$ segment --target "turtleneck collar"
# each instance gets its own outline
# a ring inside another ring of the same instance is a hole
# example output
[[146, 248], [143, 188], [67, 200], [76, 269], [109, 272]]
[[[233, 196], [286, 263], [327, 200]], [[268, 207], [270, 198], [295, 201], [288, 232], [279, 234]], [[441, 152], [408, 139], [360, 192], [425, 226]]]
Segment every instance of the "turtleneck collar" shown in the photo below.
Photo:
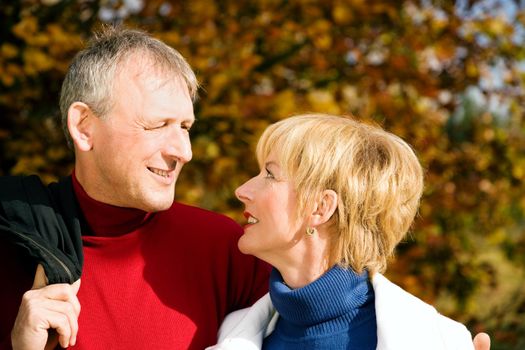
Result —
[[366, 271], [359, 275], [350, 269], [346, 269], [336, 265], [315, 281], [301, 288], [291, 289], [285, 284], [279, 271], [273, 269], [270, 279], [270, 295], [273, 303], [282, 318], [296, 326], [307, 327], [340, 318], [343, 323], [350, 321], [356, 317], [360, 308], [374, 302], [373, 288], [368, 280], [368, 275]]
[[73, 170], [72, 177], [73, 188], [82, 212], [91, 231], [82, 233], [88, 235], [111, 237], [118, 236], [134, 231], [147, 221], [154, 214], [137, 209], [131, 208], [119, 207], [100, 202], [93, 199], [87, 194], [78, 181]]

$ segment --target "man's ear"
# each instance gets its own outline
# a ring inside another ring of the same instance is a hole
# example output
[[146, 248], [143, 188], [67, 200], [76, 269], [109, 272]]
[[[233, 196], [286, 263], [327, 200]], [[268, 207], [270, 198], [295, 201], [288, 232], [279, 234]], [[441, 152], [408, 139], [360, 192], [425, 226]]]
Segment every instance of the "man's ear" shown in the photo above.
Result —
[[319, 199], [316, 203], [312, 214], [311, 213], [310, 225], [315, 227], [316, 226], [321, 225], [329, 221], [332, 216], [337, 208], [338, 202], [338, 196], [336, 192], [332, 190], [324, 190], [319, 197]]
[[76, 148], [81, 151], [88, 151], [92, 149], [93, 142], [92, 138], [93, 132], [94, 122], [93, 118], [97, 118], [87, 104], [80, 102], [73, 102], [68, 109], [68, 116], [67, 123], [69, 132]]

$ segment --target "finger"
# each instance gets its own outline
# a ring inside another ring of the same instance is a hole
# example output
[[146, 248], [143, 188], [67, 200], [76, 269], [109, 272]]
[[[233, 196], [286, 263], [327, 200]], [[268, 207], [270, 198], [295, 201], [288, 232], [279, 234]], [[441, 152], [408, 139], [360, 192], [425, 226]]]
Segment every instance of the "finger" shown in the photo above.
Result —
[[[24, 301], [24, 310], [27, 310], [25, 318], [28, 320], [29, 324], [34, 324], [39, 329], [46, 331], [50, 329], [57, 328], [57, 332], [59, 336], [59, 341], [62, 346], [64, 343], [75, 344], [78, 331], [78, 313], [73, 302], [42, 298], [30, 298]], [[74, 297], [78, 304], [78, 300]], [[65, 326], [64, 322], [68, 323]]]
[[[40, 288], [28, 291], [24, 295], [24, 301], [27, 305], [27, 310], [31, 310], [28, 316], [33, 315], [31, 318], [45, 320], [48, 316], [38, 313], [44, 312], [48, 313], [53, 312], [64, 315], [68, 323], [68, 327], [61, 326], [61, 330], [57, 329], [58, 341], [62, 347], [64, 347], [75, 344], [78, 331], [78, 317], [81, 309], [79, 300], [76, 295], [80, 287], [80, 279], [71, 285], [67, 284], [57, 284], [46, 286], [47, 281], [45, 275], [42, 265], [38, 265], [36, 270], [33, 288]], [[43, 326], [44, 329], [54, 329], [49, 325], [57, 323], [56, 316], [53, 322], [47, 321], [48, 326]]]
[[52, 285], [36, 290], [32, 290], [28, 291], [23, 295], [22, 302], [29, 305], [38, 310], [38, 305], [47, 301], [53, 301], [64, 302], [71, 305], [72, 308], [77, 318], [79, 314], [81, 309], [80, 303], [77, 297], [73, 291], [73, 287], [67, 284], [63, 284], [59, 285]]
[[61, 346], [64, 347], [75, 344], [78, 331], [78, 320], [76, 316], [73, 311], [72, 307], [64, 307], [64, 305], [60, 305], [57, 307], [58, 311], [53, 310], [49, 310], [47, 315], [48, 325], [48, 329], [55, 329], [58, 335], [58, 340]]
[[490, 350], [491, 340], [490, 342], [490, 337], [488, 334], [484, 333], [478, 333], [474, 338], [473, 343], [474, 341], [475, 350]]
[[[53, 300], [49, 299], [42, 302], [41, 307], [48, 312], [56, 314], [64, 315], [68, 321], [69, 327], [70, 332], [68, 334], [69, 338], [69, 342], [75, 343], [78, 330], [78, 313], [75, 308], [77, 308], [72, 303], [68, 302]], [[63, 334], [62, 333], [57, 330], [58, 334]]]
[[77, 290], [76, 285], [70, 285], [66, 283], [59, 284], [54, 284], [43, 287], [39, 289], [27, 291], [32, 295], [34, 295], [37, 297], [49, 298], [50, 299], [66, 301], [71, 300], [76, 297]]
[[59, 312], [52, 312], [48, 314], [48, 329], [54, 329], [58, 336], [58, 341], [61, 347], [66, 348], [68, 347], [70, 342], [73, 330], [72, 331], [70, 320], [66, 315]]

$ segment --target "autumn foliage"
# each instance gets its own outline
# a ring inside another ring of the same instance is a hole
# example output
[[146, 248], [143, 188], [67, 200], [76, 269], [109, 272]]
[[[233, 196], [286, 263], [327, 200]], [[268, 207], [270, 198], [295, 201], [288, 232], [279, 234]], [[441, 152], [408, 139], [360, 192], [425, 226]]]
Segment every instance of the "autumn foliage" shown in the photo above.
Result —
[[426, 188], [420, 212], [410, 236], [401, 244], [387, 274], [405, 288], [438, 307], [444, 313], [468, 324], [473, 332], [484, 330], [493, 336], [493, 349], [525, 349], [525, 121], [524, 117], [525, 47], [525, 11], [512, 1], [374, 1], [352, 0], [160, 1], [19, 0], [0, 5], [0, 174], [40, 174], [46, 182], [71, 173], [73, 159], [59, 127], [58, 98], [60, 85], [71, 58], [81, 48], [89, 33], [103, 22], [118, 22], [147, 30], [179, 50], [194, 68], [203, 87], [195, 107], [198, 121], [192, 131], [194, 158], [185, 168], [177, 186], [178, 200], [216, 210], [240, 220], [241, 205], [232, 194], [235, 188], [258, 171], [253, 152], [257, 137], [269, 123], [300, 112], [321, 112], [347, 114], [375, 121], [412, 144], [426, 169]]

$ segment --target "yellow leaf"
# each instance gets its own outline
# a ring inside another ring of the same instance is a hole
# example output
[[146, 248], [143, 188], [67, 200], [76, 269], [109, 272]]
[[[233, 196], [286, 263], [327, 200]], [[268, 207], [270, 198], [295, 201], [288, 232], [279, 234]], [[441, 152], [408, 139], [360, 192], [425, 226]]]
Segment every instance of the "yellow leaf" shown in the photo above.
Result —
[[293, 91], [289, 90], [284, 90], [276, 96], [273, 102], [274, 103], [275, 111], [278, 117], [283, 118], [289, 116], [298, 112], [298, 110], [295, 99], [295, 95]]
[[506, 31], [506, 25], [503, 18], [502, 18], [493, 17], [486, 20], [485, 23], [484, 27], [487, 32], [492, 35], [496, 37], [501, 36], [499, 35], [504, 35]]
[[50, 41], [50, 38], [47, 34], [43, 33], [39, 33], [34, 35], [27, 38], [26, 39], [27, 43], [30, 45], [41, 47], [45, 47], [49, 45]]
[[18, 53], [18, 49], [13, 45], [9, 43], [4, 43], [0, 48], [1, 56], [8, 59], [16, 57]]
[[322, 50], [325, 49], [329, 49], [332, 45], [332, 38], [331, 36], [327, 34], [317, 36], [314, 40], [314, 44], [317, 48]]
[[15, 80], [13, 76], [11, 75], [2, 74], [0, 77], [1, 80], [3, 84], [4, 85], [8, 87], [12, 86], [14, 84]]
[[13, 26], [12, 31], [14, 35], [22, 39], [26, 40], [31, 37], [37, 32], [38, 28], [38, 23], [36, 18], [32, 16], [28, 16], [23, 18], [20, 22]]
[[340, 25], [345, 24], [349, 24], [353, 19], [353, 14], [349, 6], [344, 3], [345, 2], [336, 3], [332, 11], [332, 15], [336, 23]]
[[479, 74], [479, 70], [476, 64], [477, 63], [471, 62], [473, 61], [468, 61], [466, 64], [466, 73], [468, 77], [477, 77]]
[[50, 40], [49, 47], [49, 53], [56, 56], [64, 52], [72, 51], [76, 51], [82, 47], [82, 40], [78, 33], [66, 32], [64, 28], [56, 24], [48, 24], [46, 28], [47, 36]]
[[308, 93], [307, 99], [313, 110], [313, 111], [323, 113], [340, 114], [340, 108], [337, 104], [332, 93], [328, 91], [324, 90], [315, 90]]
[[23, 71], [19, 65], [11, 63], [9, 63], [6, 68], [6, 72], [14, 76], [19, 76], [23, 75]]
[[514, 163], [512, 170], [512, 175], [517, 179], [524, 180], [525, 178], [525, 161], [518, 161]]
[[39, 49], [32, 48], [28, 48], [23, 53], [25, 65], [24, 68], [27, 73], [31, 75], [40, 72], [46, 71], [52, 68], [54, 63], [53, 59]]
[[214, 159], [218, 157], [220, 153], [220, 149], [216, 142], [210, 142], [207, 144], [206, 151], [206, 157], [209, 158]]
[[214, 99], [221, 94], [224, 87], [228, 85], [229, 79], [230, 81], [229, 76], [225, 73], [220, 73], [216, 74], [212, 77], [211, 78], [208, 90], [210, 99]]

